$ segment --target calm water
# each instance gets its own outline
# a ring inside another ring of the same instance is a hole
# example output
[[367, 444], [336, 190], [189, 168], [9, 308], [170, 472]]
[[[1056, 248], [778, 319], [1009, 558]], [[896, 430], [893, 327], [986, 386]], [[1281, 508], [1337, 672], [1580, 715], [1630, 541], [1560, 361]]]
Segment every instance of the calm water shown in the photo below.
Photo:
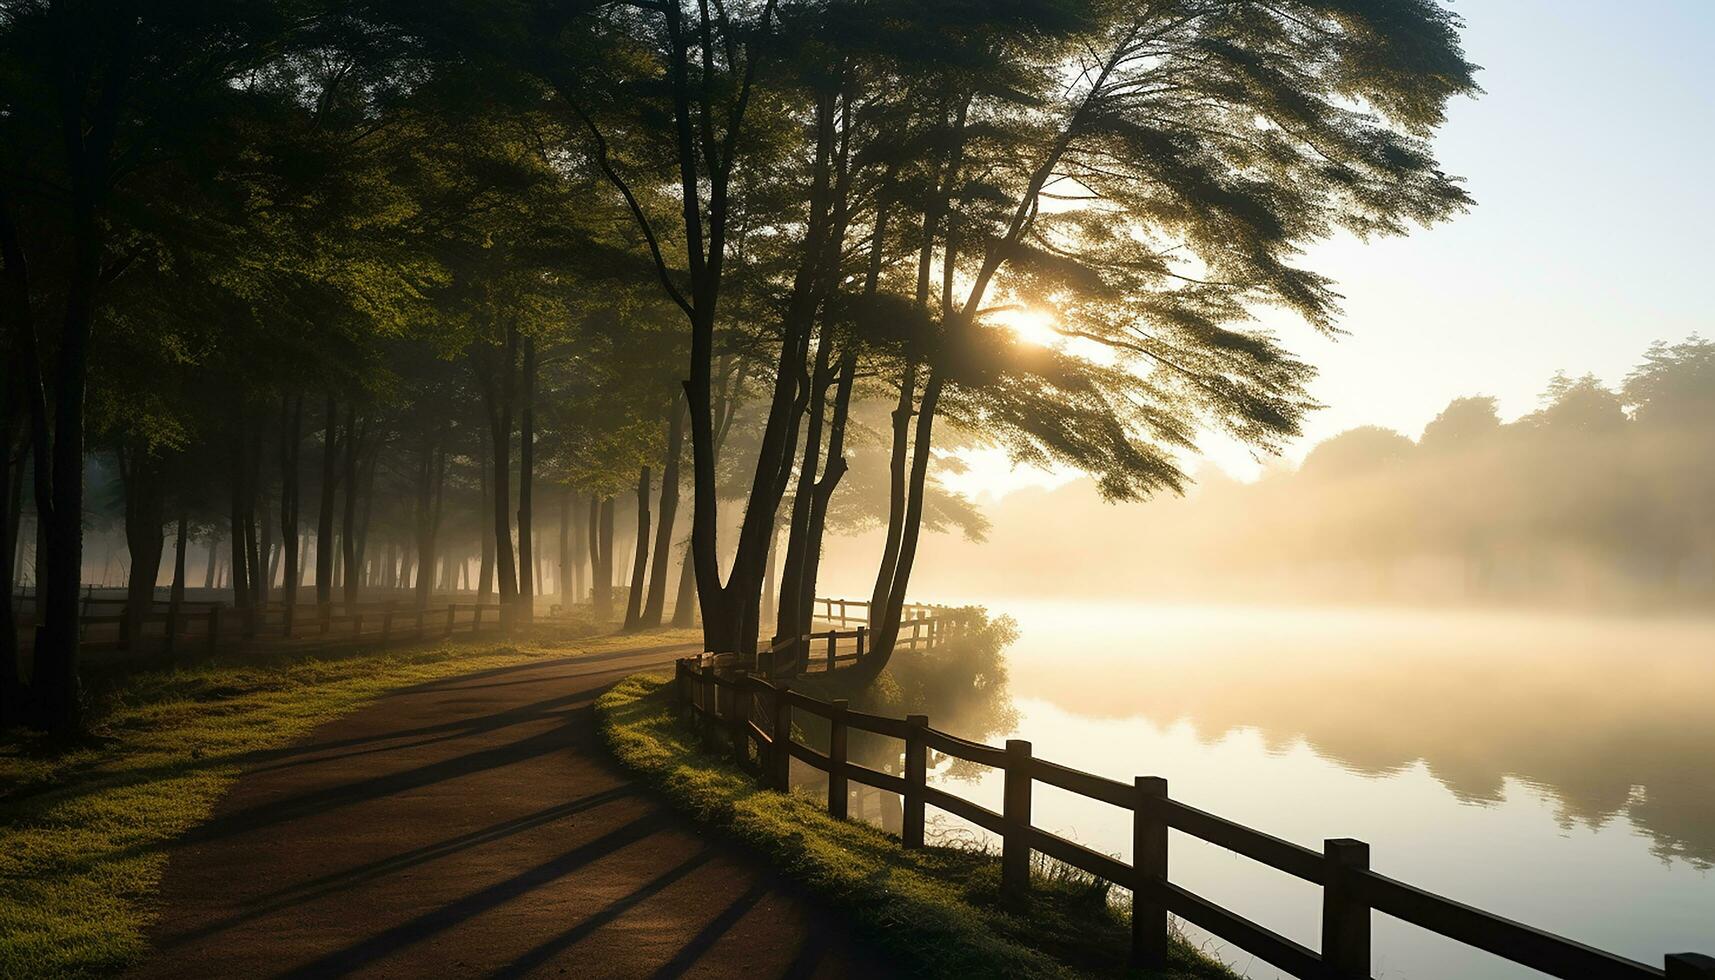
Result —
[[[1007, 602], [990, 606], [1017, 619], [1022, 632], [1009, 657], [1021, 738], [1031, 739], [1038, 756], [1128, 781], [1134, 775], [1164, 775], [1175, 798], [1314, 849], [1327, 837], [1354, 837], [1370, 842], [1372, 868], [1445, 895], [1657, 966], [1665, 952], [1715, 950], [1715, 622], [1232, 607], [1197, 608]], [[1319, 944], [1319, 889], [1227, 852], [1174, 833], [1171, 857], [1173, 880], [1312, 948]], [[1377, 977], [1515, 977], [1536, 975], [1379, 914], [1374, 917]], [[1038, 783], [1034, 805], [1037, 824], [1129, 860], [1129, 816]], [[999, 810], [1001, 781], [991, 772], [947, 787]], [[1212, 941], [1208, 948], [1255, 978], [1278, 975], [1243, 952]]]

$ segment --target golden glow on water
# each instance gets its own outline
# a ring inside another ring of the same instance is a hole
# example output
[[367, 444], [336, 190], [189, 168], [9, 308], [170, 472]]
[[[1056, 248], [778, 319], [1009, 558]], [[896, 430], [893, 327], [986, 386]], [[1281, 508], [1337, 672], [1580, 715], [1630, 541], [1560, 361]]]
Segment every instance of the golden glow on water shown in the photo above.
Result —
[[[1038, 756], [1119, 778], [1152, 773], [1168, 777], [1174, 797], [1310, 847], [1337, 835], [1367, 839], [1375, 868], [1450, 896], [1653, 964], [1664, 952], [1707, 947], [1715, 914], [1715, 656], [1715, 622], [1436, 612], [1009, 602], [992, 610], [1014, 615], [1023, 631], [1009, 658], [1021, 737], [1031, 739]], [[1318, 907], [1314, 890], [1218, 849], [1184, 838], [1174, 843], [1175, 879], [1300, 941], [1315, 945]], [[1377, 964], [1387, 977], [1505, 977], [1534, 975], [1377, 916]], [[1121, 812], [1042, 787], [1035, 808], [1041, 823], [1106, 852], [1126, 854], [1130, 826]], [[957, 790], [998, 805], [999, 780], [986, 778]], [[1272, 974], [1241, 956], [1253, 978]]]

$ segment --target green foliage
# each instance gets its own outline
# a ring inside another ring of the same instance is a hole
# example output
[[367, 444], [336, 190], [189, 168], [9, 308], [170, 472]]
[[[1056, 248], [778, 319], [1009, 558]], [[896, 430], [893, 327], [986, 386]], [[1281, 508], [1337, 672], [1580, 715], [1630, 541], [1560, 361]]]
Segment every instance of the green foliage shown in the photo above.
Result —
[[[810, 797], [760, 790], [752, 777], [700, 751], [698, 736], [671, 713], [668, 680], [659, 676], [637, 675], [613, 687], [595, 705], [603, 734], [620, 761], [644, 777], [679, 809], [737, 839], [845, 916], [866, 940], [911, 974], [923, 977], [1124, 975], [1129, 931], [1123, 908], [1109, 901], [1106, 889], [1054, 865], [1039, 864], [1029, 907], [1013, 907], [999, 898], [999, 856], [979, 850], [953, 847], [901, 848], [897, 840], [868, 825], [831, 819]], [[1235, 974], [1180, 941], [1173, 945], [1169, 968], [1156, 976], [1179, 978], [1233, 978]]]

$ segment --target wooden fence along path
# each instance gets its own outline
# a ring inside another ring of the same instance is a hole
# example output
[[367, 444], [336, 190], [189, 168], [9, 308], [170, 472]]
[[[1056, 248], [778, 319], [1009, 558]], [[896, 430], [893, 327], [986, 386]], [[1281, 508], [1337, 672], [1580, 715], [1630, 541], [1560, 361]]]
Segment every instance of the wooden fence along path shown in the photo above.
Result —
[[[754, 674], [716, 670], [713, 655], [677, 660], [673, 695], [701, 721], [710, 747], [718, 746], [717, 732], [725, 731], [735, 758], [773, 788], [788, 791], [790, 759], [795, 758], [827, 774], [827, 806], [832, 817], [847, 818], [848, 780], [902, 796], [902, 841], [907, 848], [923, 847], [926, 807], [935, 806], [1001, 837], [1003, 891], [1023, 900], [1028, 894], [1031, 851], [1037, 851], [1132, 891], [1132, 961], [1138, 967], [1159, 967], [1165, 963], [1171, 913], [1297, 977], [1349, 980], [1371, 976], [1371, 912], [1379, 912], [1553, 976], [1575, 980], [1715, 980], [1715, 958], [1690, 953], [1669, 955], [1660, 969], [1575, 942], [1422, 890], [1371, 870], [1366, 842], [1330, 838], [1320, 853], [1171, 799], [1165, 779], [1145, 776], [1126, 784], [1033, 757], [1029, 741], [1008, 740], [1004, 749], [969, 741], [930, 727], [926, 715], [891, 718], [850, 710], [845, 701], [821, 701]], [[1322, 924], [1319, 950], [1310, 949], [1171, 882], [1168, 858], [1169, 830], [1190, 835], [1322, 887]], [[1032, 788], [1037, 781], [1132, 812], [1134, 861], [1130, 865], [1032, 825]], [[930, 751], [1003, 770], [1003, 809], [999, 813], [926, 783]], [[848, 732], [853, 729], [899, 740], [903, 745], [903, 775], [882, 772], [847, 760]], [[826, 755], [791, 738], [793, 708], [827, 720], [831, 731]]]
[[[770, 678], [785, 679], [807, 673], [831, 671], [841, 664], [856, 663], [866, 655], [870, 633], [869, 602], [821, 597], [814, 599], [812, 618], [842, 627], [857, 623], [853, 629], [839, 628], [792, 637], [775, 637], [769, 647], [758, 652], [757, 672]], [[908, 603], [903, 609], [896, 649], [932, 649], [946, 641], [960, 624], [951, 607]], [[853, 647], [843, 653], [841, 643], [847, 640], [855, 641]], [[849, 612], [858, 607], [865, 612], [861, 618]]]
[[[141, 617], [146, 633], [135, 642], [124, 634], [126, 600], [84, 597], [79, 622], [85, 650], [127, 650], [139, 652], [152, 648], [166, 652], [204, 647], [211, 654], [221, 643], [295, 642], [325, 643], [419, 639], [435, 635], [450, 636], [459, 631], [474, 633], [486, 627], [500, 627], [500, 605], [492, 603], [454, 602], [420, 607], [410, 600], [320, 605], [271, 603], [260, 607], [233, 607], [218, 601], [183, 601], [175, 614], [167, 600], [153, 600], [151, 611]], [[116, 609], [113, 614], [91, 612], [104, 606]], [[148, 629], [159, 623], [159, 630]]]

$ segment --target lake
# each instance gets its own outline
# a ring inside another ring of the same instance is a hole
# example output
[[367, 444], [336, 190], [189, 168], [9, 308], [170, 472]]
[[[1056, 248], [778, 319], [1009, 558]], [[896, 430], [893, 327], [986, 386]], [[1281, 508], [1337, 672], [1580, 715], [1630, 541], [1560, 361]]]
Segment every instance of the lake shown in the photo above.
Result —
[[[1715, 620], [1588, 618], [1513, 613], [1174, 606], [1009, 601], [988, 603], [991, 613], [1012, 615], [1022, 631], [1008, 658], [1019, 723], [1012, 737], [1030, 739], [1037, 756], [1129, 782], [1134, 775], [1166, 776], [1174, 798], [1319, 851], [1325, 837], [1354, 837], [1370, 843], [1372, 868], [1423, 888], [1659, 967], [1663, 953], [1715, 950]], [[1173, 881], [1308, 946], [1319, 945], [1319, 888], [1175, 832], [1169, 849]], [[1374, 915], [1375, 976], [1503, 978], [1537, 975], [1378, 913]], [[1129, 861], [1130, 815], [1037, 783], [1033, 808], [1037, 824]], [[947, 788], [1000, 810], [1000, 774], [990, 769], [976, 779], [937, 778]], [[1252, 978], [1279, 974], [1242, 951], [1187, 931]], [[942, 829], [969, 827], [942, 813]]]

